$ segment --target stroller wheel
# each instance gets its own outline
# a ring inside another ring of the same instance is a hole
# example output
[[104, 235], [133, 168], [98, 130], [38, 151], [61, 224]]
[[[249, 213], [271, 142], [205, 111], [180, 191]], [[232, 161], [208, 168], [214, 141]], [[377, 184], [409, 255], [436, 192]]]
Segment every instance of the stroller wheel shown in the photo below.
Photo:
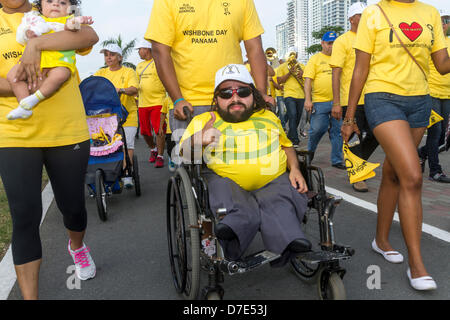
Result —
[[107, 194], [105, 188], [104, 179], [102, 170], [98, 169], [96, 172], [95, 177], [95, 186], [96, 192], [95, 196], [96, 198], [97, 208], [99, 216], [102, 221], [106, 221], [107, 219], [107, 209], [106, 200]]

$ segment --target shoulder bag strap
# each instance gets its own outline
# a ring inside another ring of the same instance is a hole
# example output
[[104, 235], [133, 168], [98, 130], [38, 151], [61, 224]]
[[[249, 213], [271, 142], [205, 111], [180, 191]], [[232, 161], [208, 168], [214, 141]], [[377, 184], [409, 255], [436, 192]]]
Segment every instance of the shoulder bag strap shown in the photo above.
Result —
[[427, 79], [427, 75], [426, 73], [418, 62], [405, 45], [397, 33], [395, 29], [385, 12], [379, 4], [375, 4], [378, 6], [385, 18], [388, 23], [389, 26], [404, 49], [413, 60], [415, 63], [419, 68], [423, 74], [425, 78], [426, 81]]

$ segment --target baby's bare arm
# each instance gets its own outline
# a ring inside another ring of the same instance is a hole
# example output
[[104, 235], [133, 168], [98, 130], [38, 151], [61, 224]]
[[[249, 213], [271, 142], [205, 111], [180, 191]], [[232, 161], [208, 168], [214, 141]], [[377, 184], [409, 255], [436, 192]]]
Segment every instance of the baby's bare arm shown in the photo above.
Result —
[[82, 24], [83, 25], [92, 25], [94, 22], [91, 16], [80, 16], [76, 17], [69, 19], [66, 21], [65, 30], [70, 31], [76, 32], [76, 31], [80, 30]]

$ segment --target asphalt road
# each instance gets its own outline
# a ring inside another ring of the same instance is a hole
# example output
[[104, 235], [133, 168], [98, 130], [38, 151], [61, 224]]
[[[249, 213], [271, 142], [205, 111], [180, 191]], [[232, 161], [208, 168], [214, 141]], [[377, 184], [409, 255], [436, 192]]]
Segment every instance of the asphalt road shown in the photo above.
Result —
[[[66, 271], [73, 264], [66, 248], [68, 239], [61, 216], [55, 204], [51, 205], [41, 229], [43, 249], [43, 261], [40, 274], [40, 298], [53, 300], [104, 299], [139, 300], [143, 299], [164, 300], [182, 299], [175, 291], [172, 283], [168, 255], [165, 220], [165, 196], [167, 181], [170, 175], [166, 167], [157, 169], [147, 162], [148, 154], [142, 138], [136, 141], [143, 195], [137, 198], [133, 189], [108, 198], [109, 220], [103, 223], [98, 218], [94, 199], [87, 199], [88, 217], [88, 228], [85, 240], [97, 265], [97, 274], [94, 279], [82, 282], [80, 288], [68, 288], [67, 283], [71, 276]], [[371, 250], [370, 245], [373, 238], [376, 224], [376, 214], [344, 201], [338, 208], [334, 220], [336, 238], [339, 243], [350, 245], [356, 250], [355, 256], [341, 264], [347, 271], [344, 280], [347, 299], [362, 300], [437, 299], [450, 300], [450, 279], [449, 275], [450, 255], [450, 243], [435, 238], [427, 234], [423, 234], [422, 242], [423, 254], [428, 270], [438, 284], [438, 290], [431, 292], [418, 292], [410, 287], [406, 274], [407, 264], [394, 265], [384, 261], [382, 257]], [[303, 284], [288, 266], [276, 269], [266, 265], [249, 273], [224, 277], [225, 300], [277, 300], [318, 299], [316, 285]], [[394, 222], [391, 233], [391, 244], [406, 256], [406, 251], [399, 224]], [[368, 289], [367, 284], [370, 267], [375, 265], [381, 269], [381, 289]], [[305, 230], [314, 244], [318, 241], [317, 218], [312, 216]], [[16, 283], [9, 297], [10, 300], [22, 299]], [[260, 241], [256, 239], [251, 249], [260, 248]], [[326, 178], [332, 179], [333, 171], [326, 171]]]

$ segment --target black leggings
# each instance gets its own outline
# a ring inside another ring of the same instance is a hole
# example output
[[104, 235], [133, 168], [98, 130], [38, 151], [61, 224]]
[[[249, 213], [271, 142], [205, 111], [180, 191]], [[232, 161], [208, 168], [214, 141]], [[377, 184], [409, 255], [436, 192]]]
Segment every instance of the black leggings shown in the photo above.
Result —
[[42, 218], [42, 203], [41, 190], [43, 165], [45, 165], [54, 193], [57, 206], [62, 213], [65, 227], [70, 231], [81, 232], [85, 230], [87, 225], [87, 214], [85, 206], [84, 187], [85, 176], [88, 162], [90, 144], [88, 140], [77, 144], [59, 147], [43, 148], [0, 148], [0, 175], [4, 185], [8, 200], [13, 223], [12, 250], [14, 265], [20, 265], [37, 260], [42, 257], [42, 250], [39, 232], [40, 223]]

